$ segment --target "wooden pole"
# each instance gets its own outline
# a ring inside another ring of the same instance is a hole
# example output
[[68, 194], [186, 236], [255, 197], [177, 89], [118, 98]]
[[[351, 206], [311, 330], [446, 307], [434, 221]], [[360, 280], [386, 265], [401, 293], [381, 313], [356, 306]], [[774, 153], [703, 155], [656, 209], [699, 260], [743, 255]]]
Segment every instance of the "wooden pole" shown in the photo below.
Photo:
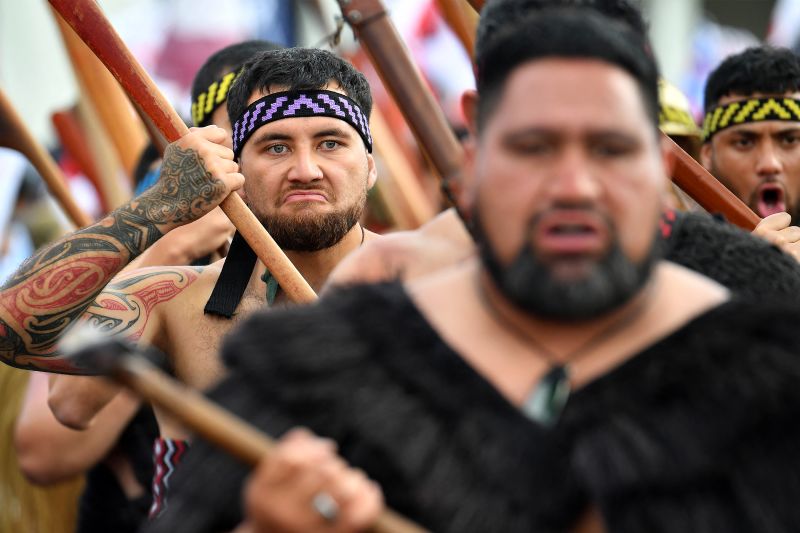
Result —
[[[120, 83], [130, 98], [140, 106], [167, 140], [174, 141], [188, 133], [188, 128], [168, 103], [140, 64], [132, 55], [93, 0], [48, 0], [51, 4], [97, 56]], [[273, 276], [290, 299], [295, 302], [310, 302], [316, 300], [316, 294], [237, 194], [230, 194], [220, 205], [223, 210]]]
[[463, 156], [463, 150], [436, 101], [423, 80], [400, 36], [389, 18], [385, 7], [380, 0], [338, 0], [344, 17], [352, 27], [386, 87], [401, 109], [419, 144], [427, 154], [441, 178], [448, 180], [456, 178], [460, 173]]
[[53, 113], [51, 120], [58, 136], [62, 147], [72, 156], [83, 173], [93, 185], [99, 196], [102, 210], [105, 214], [111, 210], [109, 202], [104, 190], [103, 185], [81, 126], [78, 120], [74, 108]]
[[98, 169], [101, 181], [102, 193], [107, 199], [109, 207], [112, 210], [126, 203], [131, 198], [133, 189], [130, 185], [130, 180], [124, 175], [124, 171], [110, 139], [106, 134], [93, 104], [84, 92], [80, 92], [77, 109], [79, 119], [85, 133], [89, 148]]
[[147, 141], [147, 137], [144, 128], [136, 116], [125, 94], [118, 83], [92, 52], [81, 40], [59, 14], [55, 12], [55, 18], [62, 35], [63, 40], [81, 89], [89, 98], [103, 127], [104, 132], [110, 140], [125, 174], [131, 181], [131, 188], [133, 188], [132, 175]]
[[744, 202], [722, 184], [703, 167], [671, 139], [662, 132], [662, 139], [667, 142], [675, 158], [675, 166], [672, 173], [672, 178], [675, 183], [709, 213], [721, 213], [730, 222], [747, 231], [752, 231], [761, 220]]
[[475, 11], [476, 13], [480, 14], [485, 2], [485, 0], [467, 0], [468, 2], [472, 7]]
[[[167, 412], [192, 431], [221, 449], [252, 467], [269, 458], [276, 444], [272, 439], [245, 421], [214, 403], [198, 392], [173, 379], [142, 357], [128, 354], [118, 358], [111, 377], [130, 388], [140, 396]], [[369, 530], [376, 533], [424, 533], [424, 529], [387, 508]]]
[[472, 26], [466, 14], [462, 8], [462, 0], [436, 0], [439, 6], [445, 21], [461, 42], [471, 60], [474, 60], [474, 52], [476, 28]]
[[92, 219], [78, 206], [67, 187], [65, 178], [50, 155], [33, 137], [2, 90], [0, 90], [0, 145], [16, 150], [25, 155], [43, 178], [50, 192], [73, 223], [79, 228], [87, 226], [93, 223]]
[[379, 177], [377, 185], [387, 192], [384, 196], [384, 202], [395, 220], [400, 223], [403, 229], [415, 229], [434, 217], [436, 213], [436, 209], [423, 189], [420, 183], [393, 136], [380, 110], [374, 106], [370, 119], [370, 129], [375, 141], [375, 148], [390, 173], [391, 183], [387, 185], [383, 176]]

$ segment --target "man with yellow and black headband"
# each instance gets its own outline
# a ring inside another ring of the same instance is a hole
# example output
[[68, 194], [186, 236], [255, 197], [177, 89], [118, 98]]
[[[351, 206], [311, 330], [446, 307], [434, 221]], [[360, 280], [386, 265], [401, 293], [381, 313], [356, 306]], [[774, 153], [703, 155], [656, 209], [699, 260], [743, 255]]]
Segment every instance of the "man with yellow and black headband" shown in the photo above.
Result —
[[705, 117], [703, 127], [702, 163], [723, 183], [765, 220], [756, 232], [796, 257], [800, 254], [800, 229], [790, 225], [800, 223], [800, 59], [789, 49], [762, 46], [748, 49], [723, 61], [709, 76], [705, 90]]

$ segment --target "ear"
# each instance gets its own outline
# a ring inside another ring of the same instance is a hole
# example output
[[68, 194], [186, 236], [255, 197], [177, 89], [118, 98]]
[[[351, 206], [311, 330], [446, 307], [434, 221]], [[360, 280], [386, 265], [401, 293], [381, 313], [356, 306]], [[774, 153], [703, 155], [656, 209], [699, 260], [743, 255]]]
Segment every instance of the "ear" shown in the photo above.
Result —
[[460, 213], [467, 221], [471, 219], [472, 207], [472, 201], [474, 197], [475, 177], [475, 170], [477, 151], [477, 139], [472, 135], [463, 142], [464, 154], [462, 170], [458, 178], [458, 184], [451, 184], [451, 191]]
[[713, 154], [712, 141], [710, 140], [703, 143], [700, 149], [700, 162], [706, 169], [710, 171], [712, 167]]
[[377, 180], [377, 170], [373, 155], [371, 153], [367, 153], [368, 171], [368, 177], [367, 190], [371, 189], [375, 184]]
[[[247, 195], [246, 192], [248, 181], [245, 176], [244, 184], [240, 188], [235, 191], [246, 203], [247, 199]], [[241, 162], [241, 157], [235, 160], [238, 166], [237, 171], [243, 174]]]
[[462, 113], [465, 118], [467, 127], [471, 136], [476, 138], [477, 134], [477, 108], [479, 97], [477, 91], [472, 89], [467, 89], [462, 95], [461, 99]]

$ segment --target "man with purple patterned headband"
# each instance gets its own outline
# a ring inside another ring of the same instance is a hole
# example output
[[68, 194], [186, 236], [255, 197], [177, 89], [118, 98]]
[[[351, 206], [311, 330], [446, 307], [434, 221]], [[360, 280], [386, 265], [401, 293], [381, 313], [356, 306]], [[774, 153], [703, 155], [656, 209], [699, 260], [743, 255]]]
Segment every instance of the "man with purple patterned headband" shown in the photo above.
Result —
[[[230, 122], [234, 126], [233, 151], [245, 180], [242, 197], [315, 290], [319, 290], [330, 272], [343, 257], [377, 235], [365, 230], [358, 222], [366, 202], [367, 192], [377, 177], [368, 120], [372, 102], [367, 80], [348, 63], [327, 51], [300, 48], [265, 51], [247, 62], [227, 93]], [[176, 377], [193, 387], [205, 388], [217, 381], [223, 372], [217, 353], [222, 336], [242, 317], [267, 305], [288, 303], [284, 294], [238, 233], [225, 260], [203, 267], [163, 267], [139, 269], [118, 277], [97, 299], [89, 314], [89, 319], [111, 331], [154, 346], [168, 354]], [[155, 490], [166, 491], [173, 468], [186, 453], [188, 432], [156, 410], [162, 437], [155, 452], [158, 464], [170, 466], [156, 471]], [[112, 396], [74, 394], [74, 389], [57, 397], [57, 415], [67, 424], [84, 428]], [[156, 515], [163, 510], [164, 494], [154, 494]], [[197, 119], [201, 110], [198, 100], [195, 110]]]

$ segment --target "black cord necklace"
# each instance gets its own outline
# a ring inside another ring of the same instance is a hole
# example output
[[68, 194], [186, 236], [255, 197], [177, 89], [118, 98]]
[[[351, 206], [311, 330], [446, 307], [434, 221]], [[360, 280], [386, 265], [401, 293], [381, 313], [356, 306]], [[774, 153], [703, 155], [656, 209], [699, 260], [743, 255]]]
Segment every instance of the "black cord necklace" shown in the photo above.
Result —
[[525, 344], [531, 345], [547, 362], [550, 368], [545, 375], [532, 386], [521, 407], [522, 411], [528, 418], [550, 428], [559, 420], [571, 393], [570, 375], [570, 366], [583, 356], [634, 322], [650, 300], [650, 288], [646, 289], [649, 293], [643, 296], [637, 304], [628, 309], [625, 313], [570, 352], [559, 357], [519, 326], [505, 317], [503, 312], [489, 297], [483, 284], [477, 278], [477, 290], [479, 297], [487, 312], [496, 323]]

